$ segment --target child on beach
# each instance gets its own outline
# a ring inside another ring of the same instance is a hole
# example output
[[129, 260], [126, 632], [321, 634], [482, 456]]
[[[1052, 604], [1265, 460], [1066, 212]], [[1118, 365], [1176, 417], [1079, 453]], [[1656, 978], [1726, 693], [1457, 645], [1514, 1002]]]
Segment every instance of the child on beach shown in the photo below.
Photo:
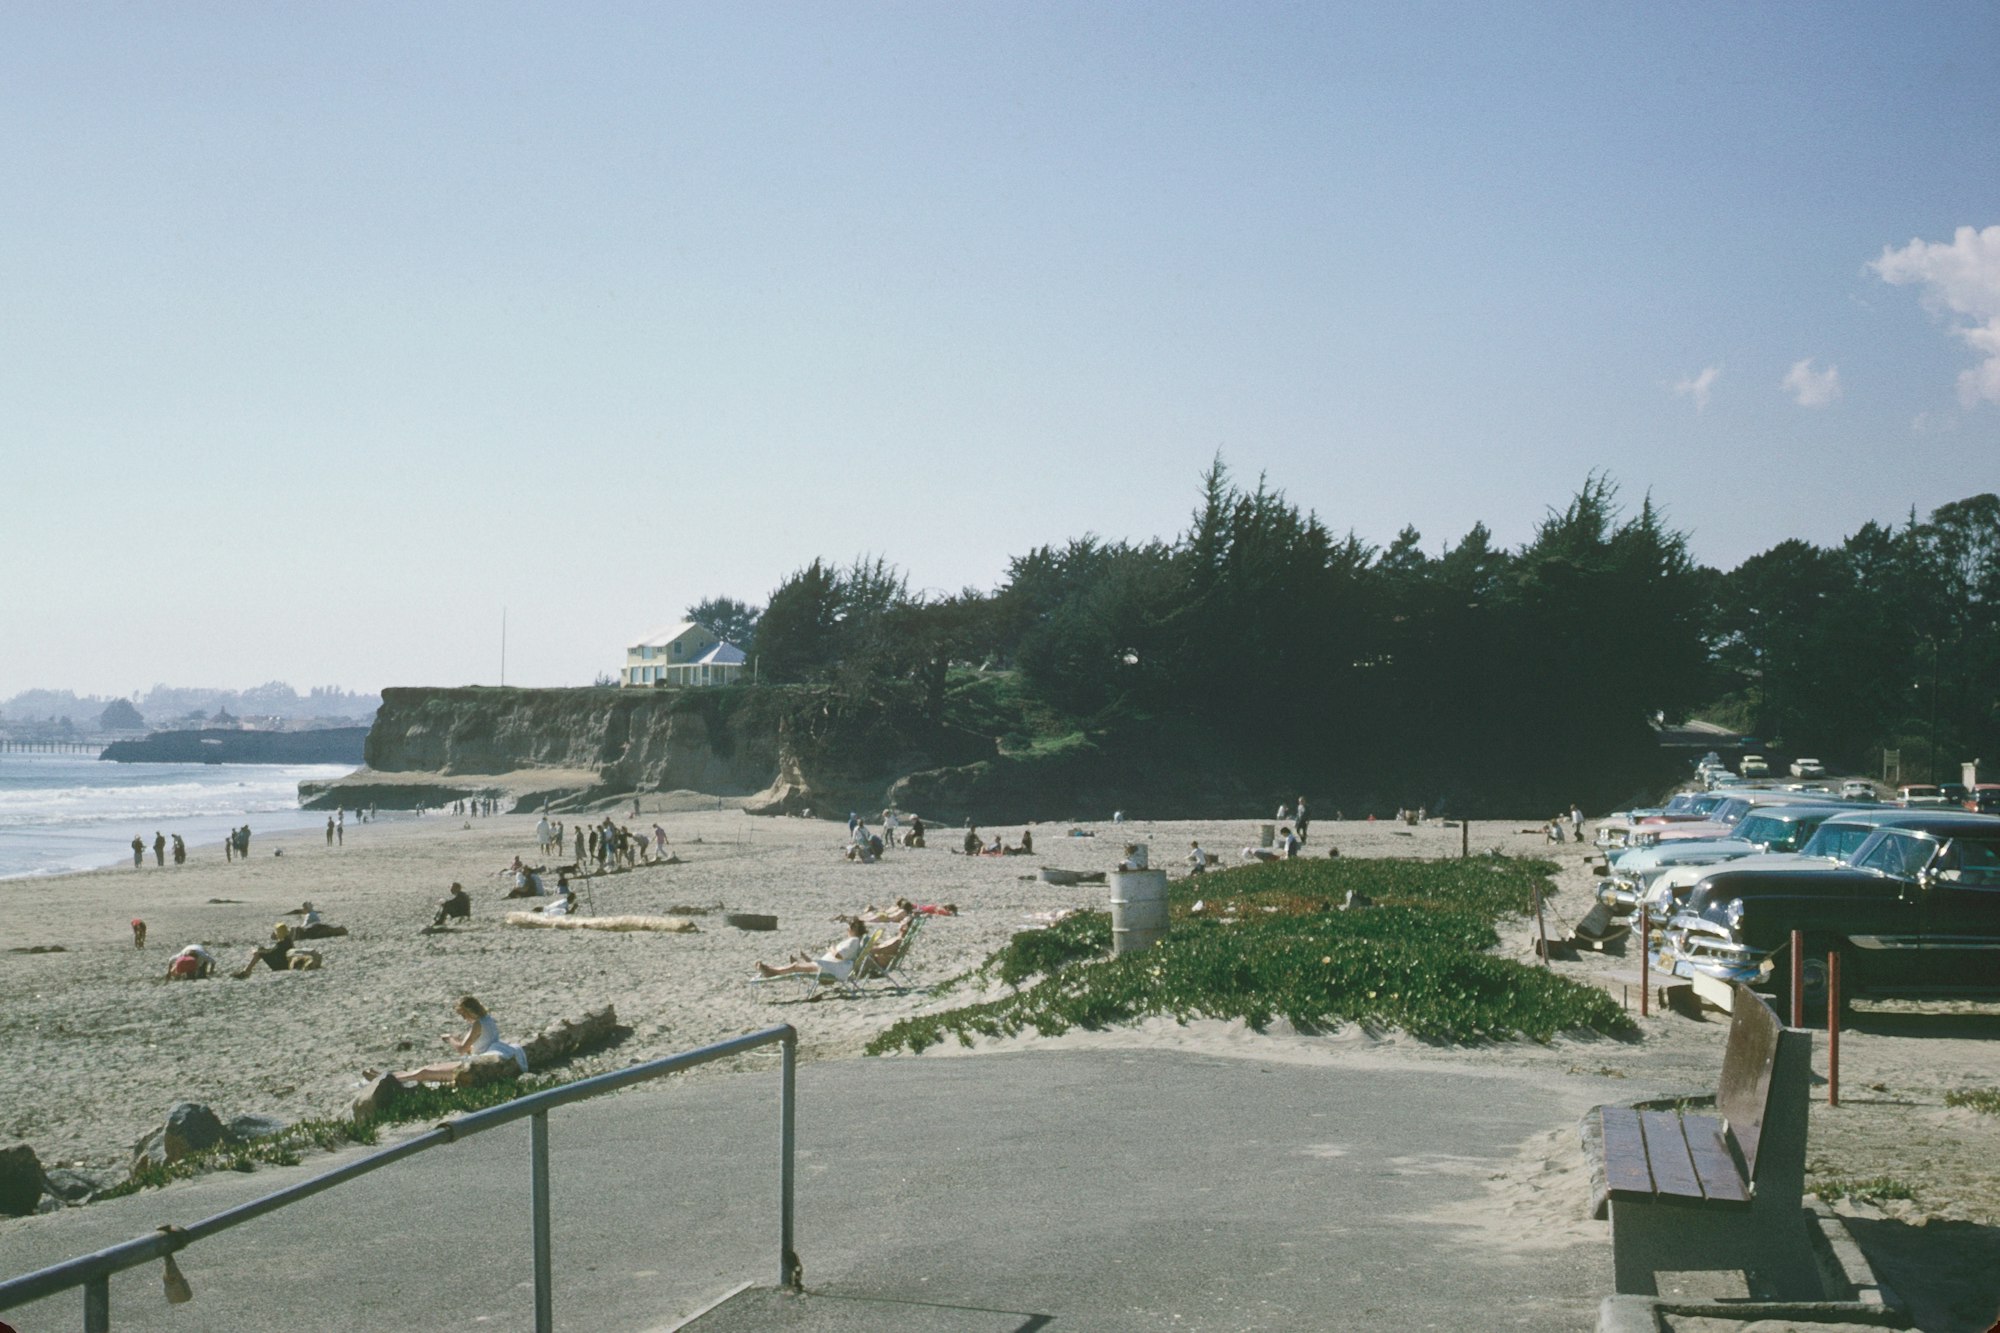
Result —
[[216, 967], [215, 959], [202, 945], [189, 945], [174, 955], [167, 967], [168, 980], [184, 980], [205, 979], [212, 976]]
[[252, 972], [258, 963], [262, 962], [273, 971], [284, 971], [290, 967], [290, 956], [293, 946], [291, 926], [285, 922], [279, 922], [273, 928], [273, 944], [255, 949], [242, 968], [231, 975], [236, 979], [246, 979]]

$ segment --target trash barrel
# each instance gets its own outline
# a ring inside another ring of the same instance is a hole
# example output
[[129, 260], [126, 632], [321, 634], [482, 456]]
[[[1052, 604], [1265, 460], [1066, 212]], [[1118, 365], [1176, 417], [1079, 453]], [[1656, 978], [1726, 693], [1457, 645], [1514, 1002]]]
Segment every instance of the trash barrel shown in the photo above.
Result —
[[1116, 870], [1109, 873], [1113, 945], [1115, 955], [1147, 949], [1166, 935], [1168, 926], [1167, 878], [1164, 869]]
[[1276, 825], [1272, 823], [1262, 823], [1259, 830], [1259, 848], [1269, 849], [1273, 847], [1275, 843]]

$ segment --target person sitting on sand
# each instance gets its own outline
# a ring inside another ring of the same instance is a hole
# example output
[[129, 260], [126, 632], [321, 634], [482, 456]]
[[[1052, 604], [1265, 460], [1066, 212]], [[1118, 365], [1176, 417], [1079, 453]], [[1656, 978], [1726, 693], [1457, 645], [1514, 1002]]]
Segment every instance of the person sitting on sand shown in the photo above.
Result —
[[441, 1034], [441, 1039], [466, 1058], [438, 1063], [407, 1071], [398, 1071], [391, 1075], [401, 1083], [453, 1083], [468, 1059], [490, 1052], [510, 1057], [522, 1073], [528, 1073], [528, 1062], [523, 1049], [500, 1040], [496, 1021], [476, 997], [466, 995], [459, 1000], [455, 1010], [469, 1025], [464, 1034], [455, 1037], [450, 1033]]
[[260, 961], [272, 971], [286, 971], [290, 965], [290, 957], [293, 947], [292, 930], [287, 922], [278, 922], [273, 929], [273, 944], [254, 949], [249, 959], [240, 970], [232, 974], [235, 979], [246, 979]]
[[964, 854], [968, 856], [974, 856], [979, 854], [982, 844], [977, 828], [967, 827], [962, 843]]
[[206, 979], [213, 976], [217, 966], [214, 958], [201, 944], [189, 945], [174, 955], [167, 967], [168, 980], [183, 980]]
[[449, 919], [471, 919], [471, 897], [459, 882], [452, 882], [449, 896], [441, 901], [432, 926], [444, 926]]
[[1122, 871], [1148, 870], [1148, 854], [1145, 848], [1135, 843], [1127, 843], [1124, 849], [1124, 858], [1117, 868]]
[[903, 924], [919, 913], [911, 900], [899, 896], [889, 908], [878, 908], [872, 905], [865, 909], [859, 919], [866, 923], [879, 924]]
[[1245, 847], [1241, 853], [1244, 860], [1273, 861], [1280, 859], [1280, 853], [1270, 848], [1250, 847]]
[[1289, 827], [1285, 827], [1280, 830], [1279, 842], [1285, 859], [1296, 859], [1302, 844]]
[[996, 833], [990, 844], [984, 847], [982, 854], [989, 856], [1005, 856], [1007, 852], [1002, 836]]
[[1031, 829], [1024, 829], [1019, 850], [1020, 854], [1033, 854], [1033, 841]]
[[576, 898], [573, 890], [568, 890], [560, 897], [539, 909], [542, 915], [551, 917], [576, 915]]
[[760, 961], [755, 964], [760, 977], [767, 979], [790, 975], [820, 975], [843, 981], [851, 974], [864, 945], [868, 927], [859, 917], [849, 919], [847, 935], [817, 958], [797, 960], [781, 967], [774, 967]]
[[925, 826], [920, 817], [913, 816], [909, 829], [904, 836], [904, 846], [921, 849], [925, 847]]

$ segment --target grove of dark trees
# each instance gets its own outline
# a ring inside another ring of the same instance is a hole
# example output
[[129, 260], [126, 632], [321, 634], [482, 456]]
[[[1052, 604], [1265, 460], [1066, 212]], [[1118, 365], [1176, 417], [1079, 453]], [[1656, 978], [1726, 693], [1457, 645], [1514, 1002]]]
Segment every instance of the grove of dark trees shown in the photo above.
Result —
[[915, 598], [895, 567], [878, 558], [843, 567], [816, 559], [773, 591], [763, 609], [714, 598], [689, 611], [724, 611], [766, 684], [813, 683], [933, 722], [979, 730], [1028, 755], [1081, 735], [1102, 751], [1127, 742], [1223, 773], [1262, 793], [1313, 792], [1326, 807], [1526, 812], [1620, 801], [1674, 775], [1683, 759], [1657, 746], [1655, 725], [1699, 716], [1757, 734], [1773, 752], [1816, 755], [1845, 770], [1874, 771], [1884, 747], [1901, 750], [1905, 776], [1955, 775], [1959, 759], [2000, 755], [2000, 498], [1979, 494], [1892, 529], [1871, 522], [1834, 549], [1788, 539], [1726, 573], [1700, 566], [1649, 499], [1628, 513], [1609, 478], [1594, 475], [1517, 550], [1497, 548], [1484, 524], [1432, 553], [1409, 527], [1384, 549], [1335, 532], [1264, 484], [1236, 486], [1219, 459], [1207, 473], [1186, 530], [1171, 541], [1107, 542], [1088, 536], [1016, 556], [997, 590]]

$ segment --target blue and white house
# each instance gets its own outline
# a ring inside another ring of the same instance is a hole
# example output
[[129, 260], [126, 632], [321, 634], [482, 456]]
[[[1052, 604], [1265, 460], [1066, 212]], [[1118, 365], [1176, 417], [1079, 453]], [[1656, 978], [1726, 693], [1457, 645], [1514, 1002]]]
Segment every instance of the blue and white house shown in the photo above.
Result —
[[667, 685], [696, 687], [729, 684], [737, 680], [748, 662], [744, 652], [696, 623], [685, 621], [647, 635], [627, 647], [627, 661], [620, 674], [620, 685], [643, 687]]

